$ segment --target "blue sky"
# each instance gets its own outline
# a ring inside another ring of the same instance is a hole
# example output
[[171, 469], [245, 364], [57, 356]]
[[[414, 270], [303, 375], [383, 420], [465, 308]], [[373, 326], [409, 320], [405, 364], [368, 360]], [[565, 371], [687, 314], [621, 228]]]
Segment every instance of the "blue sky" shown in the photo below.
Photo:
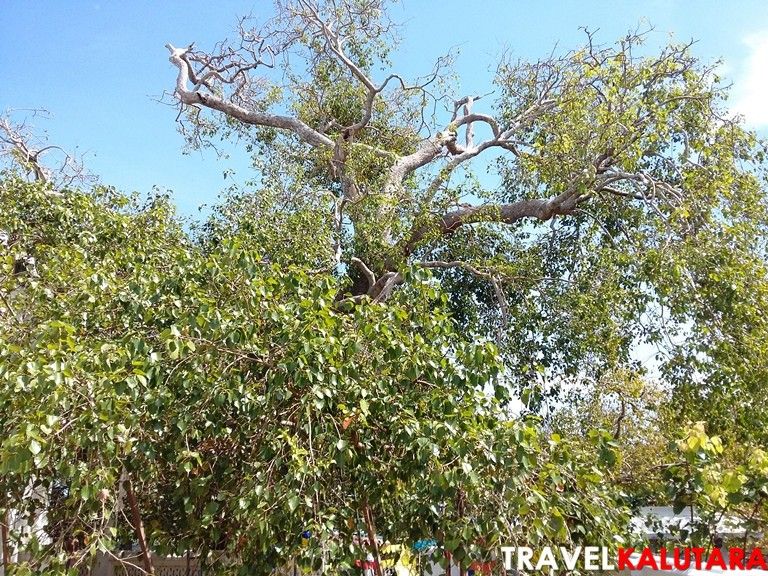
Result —
[[[250, 175], [244, 155], [235, 152], [229, 160], [218, 160], [212, 151], [182, 156], [183, 142], [175, 127], [176, 110], [156, 101], [163, 91], [172, 89], [175, 70], [167, 60], [166, 41], [180, 47], [194, 41], [199, 48], [209, 48], [218, 40], [232, 36], [237, 16], [249, 13], [265, 20], [272, 12], [269, 0], [201, 2], [151, 1], [2, 0], [0, 7], [0, 109], [45, 108], [51, 112], [51, 120], [35, 122], [38, 128], [47, 131], [51, 141], [65, 148], [87, 153], [87, 166], [104, 181], [126, 191], [146, 192], [155, 185], [172, 190], [181, 213], [193, 215], [200, 204], [213, 202], [224, 185], [223, 170], [233, 167], [241, 179]], [[505, 49], [522, 58], [537, 58], [549, 54], [556, 43], [564, 49], [578, 46], [584, 38], [579, 26], [597, 29], [600, 41], [611, 42], [641, 22], [650, 22], [655, 28], [650, 44], [664, 43], [672, 33], [677, 40], [698, 39], [694, 52], [704, 60], [724, 59], [723, 74], [734, 83], [733, 108], [744, 114], [750, 126], [763, 132], [768, 126], [768, 3], [763, 1], [689, 1], [657, 0], [646, 2], [589, 1], [531, 1], [489, 0], [478, 2], [404, 0], [392, 10], [395, 19], [404, 23], [403, 42], [394, 57], [394, 67], [410, 76], [429, 71], [435, 58], [453, 46], [461, 49], [456, 68], [467, 94], [487, 91], [497, 57]]]

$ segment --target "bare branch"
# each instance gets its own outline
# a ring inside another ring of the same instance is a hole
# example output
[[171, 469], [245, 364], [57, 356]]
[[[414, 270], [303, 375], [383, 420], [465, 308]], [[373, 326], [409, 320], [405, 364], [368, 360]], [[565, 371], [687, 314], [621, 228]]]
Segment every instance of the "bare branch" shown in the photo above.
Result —
[[[27, 119], [17, 122], [11, 120], [12, 111], [6, 111], [0, 118], [0, 157], [7, 157], [10, 163], [22, 169], [32, 181], [48, 184], [49, 194], [59, 194], [59, 190], [70, 186], [74, 183], [89, 184], [98, 180], [86, 171], [81, 158], [68, 153], [61, 147], [45, 143], [46, 139], [36, 134], [34, 129], [27, 125]], [[47, 112], [43, 110], [32, 110], [30, 115], [46, 117]], [[43, 156], [48, 156], [47, 162], [43, 163]]]
[[460, 261], [423, 261], [419, 262], [415, 262], [414, 265], [424, 268], [445, 269], [459, 268], [469, 272], [476, 276], [489, 280], [492, 280], [493, 276], [487, 271], [483, 271], [472, 265], [466, 262]]
[[201, 105], [222, 112], [247, 124], [271, 127], [286, 130], [294, 133], [310, 145], [317, 147], [334, 148], [334, 141], [327, 136], [311, 128], [296, 118], [259, 112], [254, 110], [249, 110], [241, 106], [225, 100], [218, 96], [211, 94], [202, 94], [199, 90], [189, 90], [190, 72], [191, 66], [184, 57], [188, 53], [188, 48], [176, 48], [169, 44], [165, 44], [171, 54], [170, 60], [179, 70], [176, 83], [175, 93], [182, 103], [190, 106]]
[[[491, 280], [500, 310], [502, 319], [501, 330], [505, 329], [508, 326], [510, 313], [509, 310], [509, 305], [500, 282], [497, 277], [492, 277]], [[499, 334], [499, 341], [503, 340], [504, 335], [501, 331]]]
[[[540, 116], [555, 107], [555, 101], [543, 98], [540, 102], [527, 108], [502, 132], [497, 121], [489, 115], [472, 113], [467, 114], [451, 123], [455, 129], [467, 124], [467, 142], [472, 142], [472, 134], [470, 130], [472, 123], [478, 121], [485, 122], [491, 127], [494, 137], [476, 146], [459, 147], [455, 142], [455, 132], [452, 140], [448, 140], [445, 144], [454, 157], [439, 172], [428, 187], [428, 192], [430, 196], [446, 183], [455, 169], [462, 164], [474, 158], [489, 148], [496, 147], [508, 150], [519, 156], [513, 137], [517, 133], [523, 131]], [[466, 104], [473, 102], [473, 98], [467, 97], [457, 102], [462, 102]]]
[[[455, 122], [456, 128], [466, 124], [469, 131], [473, 123], [478, 121], [487, 123], [490, 126], [495, 138], [500, 138], [500, 129], [496, 120], [491, 116], [484, 114], [473, 113], [471, 114], [466, 114]], [[471, 133], [468, 133], [466, 144], [467, 148], [471, 148], [473, 146]]]
[[402, 283], [404, 279], [402, 275], [398, 272], [388, 272], [383, 275], [369, 291], [368, 296], [372, 298], [373, 302], [379, 302], [386, 301], [390, 296], [396, 285]]
[[[465, 144], [466, 148], [471, 149], [473, 146], [473, 120], [469, 119], [472, 106], [473, 100], [470, 96], [464, 106], [464, 118], [466, 121], [466, 131]], [[496, 128], [494, 131], [494, 136], [498, 136], [498, 127], [496, 124]], [[491, 122], [495, 123], [496, 122], [488, 117], [491, 121]], [[493, 127], [493, 124], [490, 125]]]
[[417, 151], [411, 154], [401, 157], [395, 162], [390, 170], [385, 187], [386, 193], [393, 193], [400, 185], [406, 176], [418, 169], [428, 164], [440, 155], [445, 145], [451, 140], [455, 141], [455, 133], [447, 132], [441, 132], [433, 138], [424, 143]]
[[368, 281], [369, 285], [369, 289], [373, 287], [376, 283], [376, 278], [374, 273], [368, 267], [363, 261], [356, 257], [351, 257], [351, 263], [355, 265], [356, 268], [361, 271]]
[[47, 169], [42, 166], [39, 160], [41, 153], [51, 147], [47, 147], [35, 150], [28, 145], [27, 138], [18, 127], [13, 126], [7, 118], [4, 117], [0, 119], [0, 142], [7, 145], [9, 153], [14, 153], [19, 164], [33, 175], [33, 180], [44, 183], [48, 182], [50, 178]]

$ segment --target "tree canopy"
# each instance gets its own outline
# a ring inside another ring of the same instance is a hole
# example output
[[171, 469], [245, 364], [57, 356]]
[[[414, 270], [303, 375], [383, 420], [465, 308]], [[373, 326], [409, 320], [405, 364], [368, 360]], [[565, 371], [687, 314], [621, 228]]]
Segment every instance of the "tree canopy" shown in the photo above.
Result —
[[[749, 399], [762, 391], [748, 381], [764, 369], [759, 337], [765, 270], [765, 147], [727, 111], [727, 92], [711, 65], [696, 60], [689, 44], [668, 46], [656, 51], [643, 45], [647, 34], [631, 33], [614, 44], [602, 45], [587, 31], [583, 47], [531, 63], [505, 58], [499, 62], [493, 92], [456, 93], [449, 80], [447, 57], [423, 78], [407, 79], [388, 69], [387, 55], [396, 41], [396, 29], [381, 2], [281, 3], [278, 16], [261, 27], [243, 19], [238, 40], [209, 50], [169, 48], [178, 73], [174, 96], [183, 113], [182, 129], [192, 146], [204, 146], [218, 137], [241, 136], [261, 174], [253, 192], [244, 191], [223, 221], [264, 243], [276, 215], [261, 200], [273, 196], [278, 212], [310, 215], [326, 222], [309, 252], [316, 267], [333, 267], [349, 281], [341, 296], [383, 301], [402, 284], [408, 268], [431, 268], [448, 292], [450, 307], [466, 333], [493, 338], [501, 347], [509, 379], [522, 389], [632, 365], [632, 350], [643, 344], [659, 351], [658, 363], [666, 379], [693, 396], [706, 393], [710, 402], [732, 402], [722, 380], [736, 380], [750, 388]], [[497, 174], [498, 186], [471, 171], [474, 159]]]
[[[11, 534], [14, 545], [32, 554], [18, 573], [74, 571], [94, 554], [136, 543], [143, 557], [133, 560], [151, 572], [151, 551], [197, 555], [224, 573], [265, 573], [294, 557], [307, 567], [349, 570], [361, 554], [360, 537], [404, 542], [433, 538], [461, 566], [494, 556], [500, 544], [629, 543], [628, 516], [638, 503], [694, 504], [705, 513], [701, 531], [687, 537], [706, 541], [719, 514], [743, 514], [754, 529], [768, 517], [767, 387], [765, 146], [727, 111], [727, 93], [711, 65], [697, 60], [690, 44], [651, 49], [637, 31], [604, 46], [588, 31], [582, 47], [530, 63], [503, 57], [492, 89], [456, 93], [447, 56], [422, 78], [406, 79], [388, 67], [397, 29], [379, 0], [293, 0], [277, 3], [277, 16], [260, 26], [242, 19], [237, 40], [206, 49], [168, 46], [177, 74], [173, 98], [187, 146], [206, 147], [220, 138], [237, 139], [252, 153], [256, 177], [248, 186], [229, 189], [208, 219], [191, 225], [175, 215], [170, 198], [156, 194], [143, 201], [105, 186], [78, 184], [80, 170], [58, 181], [44, 165], [42, 153], [8, 122], [1, 125], [3, 150], [11, 160], [0, 180], [0, 220], [4, 257], [0, 264], [0, 508], [31, 519], [46, 513], [45, 535]], [[653, 350], [653, 363], [639, 362], [637, 349]]]

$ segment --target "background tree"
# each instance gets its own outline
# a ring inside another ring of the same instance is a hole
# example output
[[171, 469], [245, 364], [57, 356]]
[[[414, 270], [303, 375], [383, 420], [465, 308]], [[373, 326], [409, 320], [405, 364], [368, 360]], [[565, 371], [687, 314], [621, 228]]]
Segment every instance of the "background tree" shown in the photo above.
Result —
[[701, 421], [678, 431], [673, 439], [670, 452], [679, 456], [665, 467], [668, 495], [674, 502], [674, 508], [677, 513], [689, 506], [696, 514], [689, 526], [679, 532], [681, 538], [699, 545], [711, 546], [723, 525], [727, 526], [736, 519], [743, 530], [737, 541], [727, 542], [731, 546], [739, 546], [746, 549], [752, 544], [764, 545], [766, 538], [763, 528], [768, 520], [768, 457], [763, 445], [735, 444], [725, 447], [721, 437], [707, 434], [705, 422]]
[[548, 417], [548, 421], [553, 430], [568, 438], [588, 438], [591, 429], [610, 431], [618, 453], [617, 471], [614, 480], [619, 488], [625, 492], [633, 506], [669, 505], [670, 499], [664, 477], [666, 466], [671, 458], [668, 446], [672, 441], [677, 439], [681, 426], [676, 409], [667, 403], [668, 393], [652, 380], [642, 378], [636, 373], [618, 370], [604, 375], [598, 380], [570, 391]]

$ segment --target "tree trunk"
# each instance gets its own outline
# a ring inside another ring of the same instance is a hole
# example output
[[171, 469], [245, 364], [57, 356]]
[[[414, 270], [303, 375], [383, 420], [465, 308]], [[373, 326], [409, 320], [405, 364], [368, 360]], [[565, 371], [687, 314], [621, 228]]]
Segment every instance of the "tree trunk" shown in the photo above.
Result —
[[2, 560], [3, 574], [7, 576], [9, 572], [10, 562], [9, 530], [10, 515], [8, 509], [3, 509], [0, 519], [0, 540], [2, 544]]
[[126, 472], [124, 483], [126, 494], [131, 512], [133, 527], [140, 546], [142, 558], [144, 565], [144, 570], [151, 575], [155, 574], [152, 558], [149, 550], [147, 544], [145, 532], [138, 504], [133, 488], [130, 477]]
[[364, 517], [371, 546], [374, 558], [376, 576], [383, 576], [380, 554], [377, 539], [375, 527], [371, 510], [367, 500], [364, 502]]

